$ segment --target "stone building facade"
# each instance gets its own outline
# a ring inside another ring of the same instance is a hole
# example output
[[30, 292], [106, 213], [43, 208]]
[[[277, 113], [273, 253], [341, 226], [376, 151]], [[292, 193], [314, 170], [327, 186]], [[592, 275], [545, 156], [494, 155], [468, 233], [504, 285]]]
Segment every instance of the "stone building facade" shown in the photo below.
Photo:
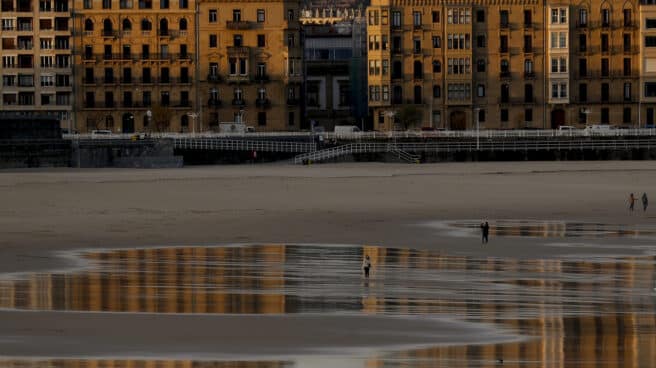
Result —
[[0, 5], [0, 55], [2, 59], [0, 70], [2, 81], [0, 88], [0, 111], [17, 113], [27, 115], [31, 114], [56, 116], [61, 122], [63, 128], [73, 129], [72, 110], [72, 43], [71, 0], [1, 0]]
[[171, 1], [167, 0], [104, 0], [100, 1], [84, 0], [74, 0], [75, 14], [75, 76], [76, 90], [75, 94], [76, 124], [79, 130], [84, 132], [96, 129], [107, 129], [117, 133], [131, 133], [137, 131], [193, 132], [197, 130], [195, 81], [196, 77], [196, 5], [194, 0]]
[[199, 60], [200, 120], [204, 130], [218, 130], [220, 122], [241, 122], [254, 127], [258, 131], [279, 131], [300, 129], [302, 114], [301, 95], [304, 69], [300, 27], [300, 2], [287, 0], [268, 0], [247, 2], [232, 0], [207, 0], [199, 2]]
[[620, 3], [604, 1], [577, 2], [569, 1], [502, 1], [447, 2], [436, 0], [405, 1], [401, 0], [373, 0], [367, 12], [369, 51], [369, 103], [375, 129], [393, 129], [401, 107], [410, 105], [420, 111], [422, 118], [413, 125], [452, 129], [495, 128], [555, 128], [561, 125], [610, 124], [636, 127], [645, 125], [650, 111], [653, 120], [653, 108], [644, 103], [645, 94], [640, 92], [641, 58], [645, 48], [639, 25], [645, 26], [649, 6], [630, 1]]

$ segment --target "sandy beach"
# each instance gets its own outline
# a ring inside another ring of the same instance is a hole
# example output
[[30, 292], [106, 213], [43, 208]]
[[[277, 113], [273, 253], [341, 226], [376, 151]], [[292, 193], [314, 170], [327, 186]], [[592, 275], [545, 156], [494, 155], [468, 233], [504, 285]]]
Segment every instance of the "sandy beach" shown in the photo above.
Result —
[[[489, 246], [481, 247], [479, 236], [451, 236], [439, 228], [444, 221], [521, 220], [608, 224], [632, 227], [651, 226], [656, 218], [653, 207], [643, 212], [640, 203], [632, 214], [628, 210], [628, 195], [646, 192], [656, 200], [656, 163], [647, 161], [623, 162], [550, 162], [454, 163], [427, 165], [358, 164], [299, 166], [267, 165], [192, 167], [174, 170], [52, 170], [0, 172], [3, 205], [0, 210], [0, 269], [4, 274], [59, 270], [75, 265], [73, 260], [58, 256], [58, 252], [80, 249], [247, 244], [346, 244], [419, 249], [443, 254], [524, 259], [545, 259], [591, 255], [640, 255], [650, 251], [653, 240], [610, 237], [579, 241], [586, 246], [554, 246], [554, 239], [537, 237], [528, 242], [522, 237], [491, 237]], [[90, 314], [0, 311], [0, 356], [137, 356], [182, 355], [191, 351], [201, 357], [253, 354], [253, 345], [266, 356], [287, 356], [301, 350], [305, 353], [328, 347], [375, 349], [389, 346], [485, 342], [483, 335], [495, 336], [493, 332], [436, 320], [434, 326], [417, 320], [403, 321], [375, 316], [350, 316], [325, 318], [265, 316], [250, 318], [242, 316], [159, 316], [132, 314]], [[183, 329], [182, 344], [165, 333]], [[89, 329], [107, 331], [104, 336], [93, 339]], [[348, 332], [355, 322], [358, 331], [370, 331], [364, 336]], [[253, 332], [234, 335], [236, 329]], [[289, 332], [281, 336], [272, 332], [282, 330]], [[507, 340], [518, 336], [498, 334]], [[127, 333], [132, 340], [122, 340]]]

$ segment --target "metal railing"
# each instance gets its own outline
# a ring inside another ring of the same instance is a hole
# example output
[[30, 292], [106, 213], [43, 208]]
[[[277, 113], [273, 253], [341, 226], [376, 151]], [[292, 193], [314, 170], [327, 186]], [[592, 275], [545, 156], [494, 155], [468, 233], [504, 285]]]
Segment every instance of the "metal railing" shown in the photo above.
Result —
[[289, 152], [293, 153], [314, 151], [316, 148], [316, 143], [298, 142], [272, 141], [216, 139], [206, 138], [174, 138], [174, 147], [178, 149], [218, 150], [252, 151], [251, 150], [266, 152]]

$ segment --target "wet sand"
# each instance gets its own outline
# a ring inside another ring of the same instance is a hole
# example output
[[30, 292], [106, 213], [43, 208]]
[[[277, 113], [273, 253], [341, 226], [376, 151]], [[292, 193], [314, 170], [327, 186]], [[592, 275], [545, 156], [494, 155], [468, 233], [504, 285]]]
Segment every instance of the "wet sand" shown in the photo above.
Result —
[[[56, 252], [81, 248], [92, 249], [144, 246], [228, 245], [238, 243], [276, 243], [355, 244], [417, 249], [452, 255], [521, 259], [580, 259], [594, 255], [650, 255], [653, 239], [628, 237], [577, 238], [497, 236], [493, 233], [489, 245], [482, 247], [477, 236], [447, 234], [436, 221], [523, 219], [609, 224], [633, 227], [654, 224], [653, 208], [644, 213], [640, 208], [630, 215], [627, 209], [628, 193], [650, 192], [656, 182], [656, 162], [582, 162], [528, 163], [480, 163], [425, 165], [356, 164], [301, 167], [271, 165], [189, 168], [178, 170], [62, 170], [1, 172], [0, 179], [4, 202], [0, 212], [0, 271], [9, 272], [47, 271], [77, 265], [71, 258], [60, 258]], [[193, 316], [196, 327], [185, 339], [191, 342], [211, 337], [213, 344], [231, 349], [213, 349], [214, 353], [267, 351], [271, 355], [284, 355], [294, 349], [311, 351], [320, 346], [374, 348], [450, 341], [440, 339], [451, 334], [453, 343], [462, 342], [454, 332], [459, 331], [468, 344], [481, 333], [443, 324], [435, 328], [422, 323], [400, 323], [390, 318], [358, 317], [307, 320], [301, 317]], [[97, 347], [117, 343], [105, 340], [135, 333], [136, 351], [121, 356], [157, 356], [157, 352], [170, 351], [180, 342], [161, 337], [176, 327], [165, 322], [151, 324], [163, 316], [102, 314], [97, 327], [114, 332], [94, 341], [84, 329], [91, 325], [85, 314], [53, 312], [0, 312], [0, 356], [53, 356], [59, 350], [66, 356], [113, 355]], [[76, 343], [74, 348], [39, 348], [59, 332]], [[370, 336], [353, 336], [351, 318], [355, 318], [363, 329], [377, 332]], [[253, 340], [261, 331], [278, 332], [284, 329], [285, 334]], [[315, 338], [316, 332], [337, 331], [324, 340]], [[240, 327], [216, 332], [215, 325]], [[243, 335], [225, 332], [236, 330], [254, 332]]]

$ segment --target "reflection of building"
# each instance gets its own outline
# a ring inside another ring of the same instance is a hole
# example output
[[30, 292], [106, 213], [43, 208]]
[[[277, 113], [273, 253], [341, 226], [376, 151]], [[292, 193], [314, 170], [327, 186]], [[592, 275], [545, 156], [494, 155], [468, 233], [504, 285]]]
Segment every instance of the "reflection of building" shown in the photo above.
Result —
[[200, 1], [199, 17], [200, 85], [203, 114], [201, 118], [203, 129], [219, 130], [219, 122], [241, 122], [254, 126], [260, 131], [299, 130], [301, 121], [301, 87], [303, 79], [302, 50], [299, 17], [299, 2], [290, 0], [262, 1], [247, 2], [234, 0]]
[[322, 126], [328, 131], [332, 131], [335, 124], [360, 125], [360, 118], [364, 117], [366, 102], [364, 94], [364, 87], [366, 80], [363, 73], [366, 60], [365, 42], [366, 38], [363, 18], [348, 12], [349, 16], [334, 24], [322, 22], [320, 18], [304, 18], [304, 32], [305, 36], [304, 49], [307, 74], [306, 78], [305, 103], [307, 119], [315, 122], [318, 126]]
[[640, 46], [646, 47], [640, 38], [637, 20], [640, 16], [639, 3], [628, 1], [612, 8], [611, 3], [596, 0], [591, 3], [555, 2], [520, 1], [480, 2], [473, 5], [457, 5], [445, 2], [425, 3], [409, 6], [399, 0], [374, 0], [367, 11], [369, 51], [369, 104], [377, 128], [392, 129], [392, 112], [409, 106], [422, 112], [422, 119], [414, 124], [453, 129], [472, 129], [479, 123], [486, 128], [551, 128], [566, 124], [579, 125], [594, 123], [634, 126], [643, 126], [653, 118], [653, 109], [650, 105], [638, 113], [638, 85], [640, 69]]
[[[109, 129], [115, 132], [130, 133], [136, 131], [194, 131], [189, 114], [194, 111], [195, 91], [193, 85], [195, 74], [195, 1], [111, 0], [96, 1], [84, 0], [74, 0], [76, 15], [74, 19], [76, 31], [76, 114], [78, 130]], [[149, 109], [152, 113], [151, 117], [146, 116]]]
[[71, 0], [2, 0], [0, 7], [1, 24], [0, 31], [2, 64], [0, 70], [2, 81], [0, 88], [0, 111], [9, 112], [18, 112], [29, 115], [50, 115], [58, 118], [64, 128], [72, 128], [71, 106], [72, 102], [72, 66], [71, 53], [72, 47]]

